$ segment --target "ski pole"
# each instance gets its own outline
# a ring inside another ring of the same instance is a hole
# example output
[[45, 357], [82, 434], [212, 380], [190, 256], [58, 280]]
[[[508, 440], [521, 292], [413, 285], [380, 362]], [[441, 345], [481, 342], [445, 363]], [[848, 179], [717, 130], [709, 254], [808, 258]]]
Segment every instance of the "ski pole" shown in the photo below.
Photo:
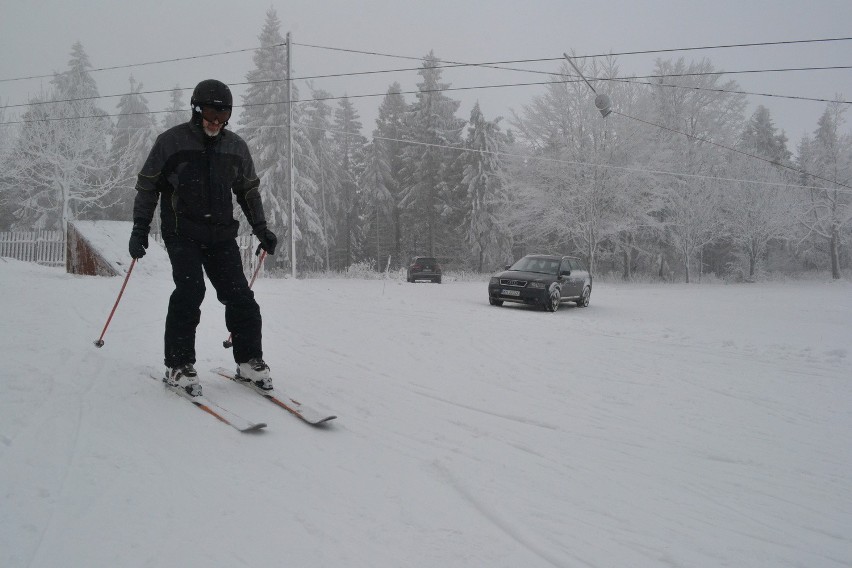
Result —
[[[266, 250], [263, 250], [259, 257], [258, 264], [251, 279], [249, 283], [249, 289], [251, 289], [254, 283], [263, 264], [263, 262], [267, 254]], [[228, 336], [227, 340], [223, 341], [223, 347], [227, 349], [232, 346], [232, 333]]]
[[99, 339], [94, 342], [95, 346], [99, 348], [103, 346], [104, 344], [103, 338], [120, 301], [130, 276], [137, 259], [133, 258], [126, 275], [124, 281], [117, 298], [99, 338]]

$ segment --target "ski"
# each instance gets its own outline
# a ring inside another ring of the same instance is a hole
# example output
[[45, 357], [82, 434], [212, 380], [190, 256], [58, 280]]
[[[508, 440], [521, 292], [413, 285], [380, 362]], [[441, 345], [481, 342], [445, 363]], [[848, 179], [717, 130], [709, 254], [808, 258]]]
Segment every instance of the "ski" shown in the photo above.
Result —
[[222, 422], [231, 426], [241, 432], [252, 432], [261, 430], [267, 426], [265, 423], [254, 423], [217, 404], [204, 396], [205, 395], [192, 396], [183, 389], [171, 385], [166, 382], [164, 377], [151, 371], [148, 375], [153, 379], [161, 381], [167, 389], [184, 398], [200, 409], [216, 418]]
[[265, 391], [256, 387], [251, 383], [238, 380], [233, 372], [221, 367], [217, 367], [210, 371], [244, 386], [266, 398], [278, 406], [288, 411], [303, 421], [311, 425], [317, 426], [323, 424], [336, 418], [335, 415], [325, 414], [290, 397], [283, 393], [274, 389], [270, 391]]

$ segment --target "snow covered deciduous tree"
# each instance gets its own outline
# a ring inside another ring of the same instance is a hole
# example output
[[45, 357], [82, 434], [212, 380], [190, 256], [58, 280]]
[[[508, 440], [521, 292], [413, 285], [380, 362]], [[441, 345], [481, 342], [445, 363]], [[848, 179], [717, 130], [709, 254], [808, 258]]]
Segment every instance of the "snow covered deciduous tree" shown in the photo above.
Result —
[[[20, 129], [18, 124], [0, 125], [0, 164], [4, 164], [4, 168], [0, 168], [0, 230], [6, 231], [10, 228], [14, 219], [13, 213], [19, 202], [19, 190], [11, 181], [12, 177], [10, 156]], [[0, 106], [0, 123], [5, 123], [8, 119], [5, 106]]]
[[[111, 132], [111, 124], [94, 102], [99, 95], [96, 85], [88, 71], [91, 65], [82, 45], [78, 42], [73, 45], [68, 70], [53, 77], [50, 91], [44, 97], [31, 99], [29, 106], [23, 117], [24, 124], [10, 154], [7, 183], [17, 188], [20, 200], [15, 211], [16, 227], [24, 229], [38, 228], [63, 229], [68, 220], [86, 216], [89, 211], [103, 208], [111, 204], [103, 200], [126, 176], [126, 170], [114, 168], [108, 156], [108, 142]], [[131, 156], [118, 156], [129, 164], [133, 164]]]
[[770, 242], [790, 237], [795, 223], [795, 206], [790, 188], [784, 186], [789, 177], [781, 166], [790, 164], [791, 153], [787, 147], [787, 139], [783, 132], [777, 131], [768, 109], [759, 105], [745, 126], [737, 147], [749, 154], [780, 164], [775, 166], [748, 156], [733, 155], [729, 165], [729, 177], [738, 180], [754, 180], [754, 184], [747, 181], [734, 181], [726, 186], [722, 201], [722, 206], [729, 239], [747, 264], [748, 279], [754, 279], [759, 262], [766, 256]]
[[[625, 122], [602, 118], [594, 104], [595, 95], [583, 81], [565, 79], [577, 75], [566, 61], [552, 78], [543, 96], [536, 97], [512, 123], [517, 128], [518, 139], [532, 150], [532, 158], [512, 164], [510, 180], [513, 206], [509, 218], [516, 241], [537, 248], [545, 247], [583, 256], [594, 272], [598, 256], [605, 247], [621, 246], [631, 256], [642, 217], [648, 214], [640, 184], [630, 181], [623, 168], [631, 164], [641, 141]], [[622, 112], [630, 113], [640, 102], [634, 86], [616, 80], [605, 83], [612, 99]], [[618, 69], [614, 59], [602, 61], [582, 61], [578, 63], [584, 76], [617, 79]]]
[[[760, 262], [765, 258], [771, 242], [775, 240], [782, 240], [792, 236], [796, 220], [796, 206], [790, 187], [785, 184], [785, 175], [777, 167], [746, 157], [737, 156], [733, 159], [729, 171], [732, 178], [740, 181], [733, 181], [726, 184], [720, 205], [728, 238], [747, 265], [748, 278], [753, 280]], [[761, 182], [775, 183], [770, 185]]]
[[[3, 124], [0, 128], [0, 159], [5, 158], [11, 150], [15, 138], [17, 137], [18, 131], [17, 125], [13, 124]], [[1, 104], [0, 105], [0, 123], [7, 123], [7, 107]]]
[[[704, 247], [725, 236], [726, 228], [721, 210], [722, 192], [718, 184], [710, 180], [700, 179], [698, 180], [679, 180], [677, 184], [670, 185], [664, 212], [664, 223], [667, 240], [680, 256], [682, 260], [686, 284], [691, 282], [693, 262], [699, 260]], [[699, 279], [702, 271], [699, 267]]]
[[660, 127], [654, 140], [655, 145], [652, 166], [657, 169], [686, 174], [683, 178], [672, 176], [660, 176], [657, 187], [663, 207], [658, 213], [665, 226], [669, 243], [681, 256], [686, 282], [690, 281], [692, 264], [705, 246], [723, 237], [726, 229], [719, 216], [720, 186], [708, 179], [726, 174], [729, 155], [711, 142], [733, 147], [743, 129], [744, 95], [736, 93], [738, 86], [733, 80], [721, 84], [716, 68], [706, 59], [688, 64], [682, 58], [674, 62], [657, 60], [653, 90], [654, 122]]
[[801, 175], [800, 183], [806, 187], [801, 222], [809, 233], [822, 239], [826, 242], [832, 278], [841, 279], [841, 263], [840, 254], [845, 234], [852, 223], [852, 192], [849, 188], [852, 183], [852, 135], [842, 132], [845, 109], [839, 101], [828, 104], [818, 123], [813, 138], [804, 137], [800, 145], [798, 160], [800, 169], [820, 176], [822, 179]]

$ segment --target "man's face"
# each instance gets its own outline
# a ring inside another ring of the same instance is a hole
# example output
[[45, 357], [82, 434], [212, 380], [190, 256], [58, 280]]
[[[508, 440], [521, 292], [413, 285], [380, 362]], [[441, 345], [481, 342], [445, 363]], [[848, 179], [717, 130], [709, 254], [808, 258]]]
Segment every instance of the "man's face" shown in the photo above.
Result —
[[202, 125], [206, 135], [213, 137], [217, 136], [221, 131], [224, 125], [229, 119], [231, 115], [231, 107], [217, 107], [206, 105], [201, 106]]
[[202, 118], [202, 124], [205, 134], [211, 137], [214, 137], [218, 135], [222, 128], [222, 125], [218, 123], [218, 121], [212, 123]]

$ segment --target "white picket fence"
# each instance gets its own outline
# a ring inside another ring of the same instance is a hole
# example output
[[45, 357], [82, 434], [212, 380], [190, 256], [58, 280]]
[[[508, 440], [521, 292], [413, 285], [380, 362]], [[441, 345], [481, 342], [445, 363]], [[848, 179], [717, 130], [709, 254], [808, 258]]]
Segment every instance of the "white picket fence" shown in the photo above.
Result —
[[[66, 244], [64, 232], [59, 230], [34, 230], [25, 231], [0, 232], [0, 257], [5, 257], [52, 267], [65, 267], [65, 248]], [[251, 276], [256, 268], [258, 260], [254, 253], [256, 242], [252, 240], [252, 235], [240, 235], [237, 239], [247, 277]], [[152, 239], [162, 242], [159, 234], [151, 234]]]
[[0, 232], [0, 257], [6, 257], [53, 267], [65, 267], [65, 236], [63, 231], [55, 230], [35, 230], [28, 231]]

